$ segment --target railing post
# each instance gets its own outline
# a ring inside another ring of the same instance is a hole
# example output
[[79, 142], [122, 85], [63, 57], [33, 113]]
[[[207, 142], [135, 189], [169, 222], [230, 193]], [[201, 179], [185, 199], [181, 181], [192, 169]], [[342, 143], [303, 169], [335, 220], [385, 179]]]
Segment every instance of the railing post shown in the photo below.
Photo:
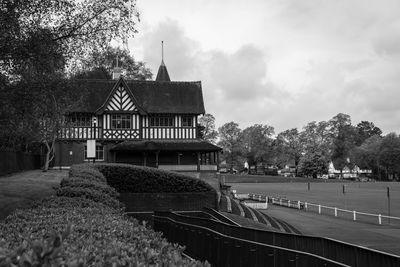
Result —
[[281, 207], [282, 205], [282, 199], [279, 199], [279, 203]]
[[268, 208], [268, 200], [267, 196], [265, 202], [266, 206], [265, 206], [267, 210]]
[[308, 203], [306, 201], [305, 203], [305, 208], [306, 212], [308, 208]]
[[335, 206], [334, 210], [335, 214], [335, 217], [337, 217], [337, 208]]
[[321, 205], [319, 203], [318, 208], [318, 213], [321, 214]]
[[301, 209], [300, 205], [300, 201], [298, 201], [298, 209], [300, 210]]
[[378, 215], [378, 220], [380, 226], [382, 223], [382, 221], [381, 214]]
[[353, 220], [356, 221], [356, 211], [353, 211]]

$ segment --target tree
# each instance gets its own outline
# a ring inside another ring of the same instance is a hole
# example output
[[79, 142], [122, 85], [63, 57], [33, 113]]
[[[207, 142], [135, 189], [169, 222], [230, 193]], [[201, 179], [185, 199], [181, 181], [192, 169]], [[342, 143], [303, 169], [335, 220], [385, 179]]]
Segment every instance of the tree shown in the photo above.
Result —
[[329, 123], [325, 121], [317, 122], [314, 121], [309, 123], [304, 127], [302, 132], [300, 132], [300, 139], [305, 153], [318, 151], [328, 158], [330, 155], [332, 147], [332, 136], [330, 131], [330, 127]]
[[304, 151], [304, 145], [302, 142], [300, 134], [297, 129], [298, 128], [293, 128], [280, 133], [278, 135], [276, 139], [276, 145], [278, 156], [282, 159], [287, 163], [293, 161], [296, 168], [296, 177], [298, 170], [298, 165]]
[[367, 139], [373, 136], [381, 136], [382, 132], [380, 129], [381, 128], [376, 127], [373, 122], [363, 121], [362, 121], [356, 125], [356, 145], [359, 146]]
[[350, 116], [342, 113], [340, 113], [333, 118], [328, 122], [331, 126], [331, 131], [333, 142], [333, 146], [331, 158], [335, 168], [340, 170], [342, 175], [342, 171], [345, 166], [349, 166], [351, 168], [352, 161], [350, 161], [351, 152], [355, 145], [356, 132], [355, 128], [351, 124], [351, 120]]
[[257, 164], [260, 163], [264, 165], [266, 162], [271, 161], [273, 153], [272, 142], [273, 144], [272, 136], [274, 133], [274, 127], [266, 125], [259, 124], [255, 124], [243, 130], [243, 138], [244, 152], [250, 167], [251, 166], [254, 165], [257, 171]]
[[329, 161], [324, 154], [319, 151], [309, 151], [302, 157], [299, 163], [299, 171], [300, 175], [305, 176], [310, 176], [314, 178], [318, 178], [318, 175], [326, 174], [328, 171]]
[[152, 79], [152, 73], [150, 69], [145, 67], [145, 63], [139, 61], [137, 62], [130, 53], [126, 50], [109, 46], [103, 51], [95, 51], [85, 60], [83, 60], [83, 65], [78, 73], [76, 77], [79, 78], [90, 78], [111, 79], [111, 74], [118, 61], [118, 66], [123, 69], [123, 74], [124, 78], [128, 79], [137, 80], [147, 80]]
[[24, 66], [26, 62], [33, 62], [43, 54], [44, 49], [37, 49], [37, 45], [42, 48], [46, 46], [58, 49], [57, 53], [71, 64], [78, 61], [91, 51], [102, 51], [115, 39], [124, 40], [136, 33], [135, 27], [139, 17], [136, 7], [136, 0], [106, 0], [102, 1], [88, 0], [83, 1], [67, 0], [62, 1], [54, 0], [27, 0], [25, 1], [2, 1], [0, 5], [0, 67], [2, 71], [11, 74]]
[[198, 126], [198, 129], [199, 137], [204, 140], [208, 141], [212, 143], [215, 143], [218, 135], [218, 133], [215, 129], [215, 117], [211, 114], [207, 113], [203, 115], [203, 116], [199, 118], [197, 128]]
[[359, 146], [354, 148], [352, 152], [352, 157], [356, 165], [363, 169], [371, 169], [374, 176], [381, 180], [381, 170], [379, 160], [379, 154], [382, 141], [382, 137], [375, 135], [367, 139]]
[[237, 123], [233, 122], [229, 122], [221, 126], [218, 130], [220, 140], [217, 144], [223, 148], [223, 152], [222, 159], [226, 161], [232, 174], [233, 171], [233, 167], [240, 165], [242, 158], [243, 153], [242, 136], [242, 132]]
[[395, 179], [400, 172], [400, 137], [396, 135], [398, 134], [392, 133], [387, 134], [382, 140], [379, 153], [379, 164], [385, 168], [387, 179]]

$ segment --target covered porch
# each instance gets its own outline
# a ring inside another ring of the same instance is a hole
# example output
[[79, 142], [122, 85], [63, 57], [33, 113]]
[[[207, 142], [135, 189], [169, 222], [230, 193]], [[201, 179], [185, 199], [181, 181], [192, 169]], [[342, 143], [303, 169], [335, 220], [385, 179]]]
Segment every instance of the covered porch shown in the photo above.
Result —
[[222, 149], [219, 147], [205, 141], [195, 140], [185, 140], [179, 141], [161, 140], [159, 141], [126, 141], [118, 144], [110, 149], [114, 162], [119, 163], [124, 163], [158, 168], [166, 170], [186, 172], [217, 172], [219, 169], [219, 154]]

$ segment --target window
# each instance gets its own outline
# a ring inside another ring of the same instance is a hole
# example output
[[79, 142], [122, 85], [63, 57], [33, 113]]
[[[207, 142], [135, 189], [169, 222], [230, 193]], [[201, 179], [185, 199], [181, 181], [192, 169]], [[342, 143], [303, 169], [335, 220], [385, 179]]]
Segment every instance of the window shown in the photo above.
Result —
[[92, 123], [92, 116], [91, 116], [88, 114], [73, 114], [68, 117], [68, 124], [69, 122], [71, 126], [76, 127], [90, 127]]
[[185, 127], [192, 127], [193, 125], [193, 118], [188, 116], [184, 116], [183, 118], [182, 116], [182, 126]]
[[131, 127], [131, 115], [127, 114], [112, 114], [111, 119], [111, 129], [130, 129]]
[[170, 127], [174, 126], [174, 120], [172, 116], [162, 116], [158, 117], [150, 117], [150, 126], [155, 127]]
[[[96, 158], [94, 159], [99, 160], [104, 160], [104, 147], [101, 145], [96, 145]], [[88, 160], [87, 155], [87, 146], [85, 146], [84, 149], [84, 159], [87, 160]]]

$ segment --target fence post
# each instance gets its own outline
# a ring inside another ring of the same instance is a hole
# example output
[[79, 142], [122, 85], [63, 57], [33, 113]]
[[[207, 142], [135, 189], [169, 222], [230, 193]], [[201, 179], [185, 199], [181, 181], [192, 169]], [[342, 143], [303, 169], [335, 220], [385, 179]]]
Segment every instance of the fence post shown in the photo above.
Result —
[[321, 205], [319, 203], [318, 208], [318, 213], [321, 214]]
[[353, 211], [353, 220], [356, 221], [356, 211]]
[[267, 210], [268, 208], [268, 200], [267, 196], [265, 201], [266, 207]]
[[280, 201], [280, 205], [282, 206], [282, 199], [278, 200]]
[[308, 205], [306, 201], [305, 203], [305, 208], [306, 212], [308, 208]]
[[300, 211], [301, 206], [300, 208], [300, 201], [298, 201], [298, 208]]
[[335, 206], [334, 210], [335, 214], [335, 217], [337, 217], [337, 208]]
[[382, 223], [382, 221], [381, 214], [378, 215], [378, 220], [380, 226]]

